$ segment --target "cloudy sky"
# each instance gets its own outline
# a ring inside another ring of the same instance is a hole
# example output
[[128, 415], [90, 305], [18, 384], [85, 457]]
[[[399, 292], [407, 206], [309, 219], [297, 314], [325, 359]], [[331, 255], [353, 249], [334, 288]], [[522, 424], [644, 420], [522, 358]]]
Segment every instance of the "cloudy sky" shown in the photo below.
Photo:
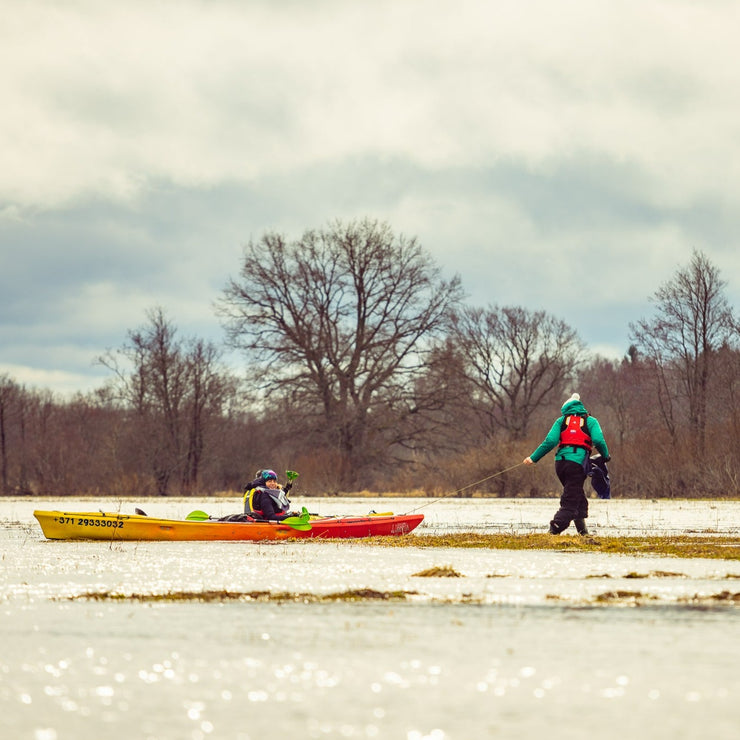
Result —
[[406, 236], [416, 236], [447, 276], [459, 273], [472, 305], [514, 305], [545, 310], [573, 325], [592, 351], [619, 358], [629, 346], [629, 323], [652, 313], [649, 297], [700, 249], [720, 269], [731, 304], [740, 306], [740, 59], [737, 49], [740, 3], [735, 0], [286, 0], [126, 0], [31, 0], [0, 5], [0, 371], [29, 386], [66, 393], [97, 388], [108, 375], [94, 358], [124, 343], [128, 331], [146, 324], [146, 310], [161, 305], [182, 335], [224, 340], [213, 306], [229, 277], [238, 275], [243, 245], [269, 230], [295, 237], [334, 219], [378, 218]]

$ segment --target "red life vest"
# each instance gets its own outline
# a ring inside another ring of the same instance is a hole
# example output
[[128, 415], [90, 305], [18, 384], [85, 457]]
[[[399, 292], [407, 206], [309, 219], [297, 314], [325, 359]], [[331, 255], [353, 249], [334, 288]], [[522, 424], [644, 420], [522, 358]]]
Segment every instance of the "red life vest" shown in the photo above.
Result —
[[567, 446], [582, 447], [586, 449], [590, 452], [593, 446], [591, 437], [588, 433], [586, 425], [586, 416], [571, 415], [565, 418], [560, 437], [560, 447]]

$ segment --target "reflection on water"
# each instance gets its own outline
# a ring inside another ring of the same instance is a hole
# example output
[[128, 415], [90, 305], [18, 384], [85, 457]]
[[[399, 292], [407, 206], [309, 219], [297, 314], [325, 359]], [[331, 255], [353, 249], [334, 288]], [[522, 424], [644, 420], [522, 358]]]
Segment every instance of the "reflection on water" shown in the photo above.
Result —
[[[478, 551], [369, 547], [360, 543], [140, 543], [50, 542], [43, 539], [26, 502], [1, 502], [0, 573], [3, 649], [0, 659], [0, 726], [2, 737], [38, 740], [97, 740], [101, 738], [403, 738], [407, 740], [493, 737], [644, 738], [735, 738], [738, 724], [740, 610], [730, 602], [710, 608], [685, 605], [681, 598], [739, 590], [740, 563], [576, 553]], [[163, 602], [68, 600], [77, 595], [92, 592], [122, 595], [217, 590], [330, 594], [353, 588], [416, 592], [403, 603]], [[548, 520], [552, 501], [516, 509], [517, 502], [462, 502], [443, 510], [456, 527], [485, 516], [503, 522]], [[662, 503], [659, 518], [666, 531], [711, 525], [708, 514]], [[610, 518], [637, 528], [655, 526], [656, 512], [642, 504], [612, 508]], [[229, 502], [165, 502], [152, 503], [176, 517], [193, 508], [226, 508]], [[596, 606], [595, 596], [621, 589], [652, 597], [641, 602], [626, 600]], [[413, 574], [435, 567], [458, 570], [461, 578], [421, 578]], [[722, 537], [738, 508], [712, 510]], [[365, 503], [332, 501], [333, 506], [360, 513]], [[91, 509], [90, 502], [66, 503], [64, 508]], [[427, 527], [443, 514], [432, 511]]]
[[548, 736], [661, 738], [706, 736], [730, 738], [737, 728], [738, 654], [727, 638], [739, 634], [735, 612], [686, 610], [673, 607], [634, 609], [570, 609], [559, 607], [474, 607], [462, 605], [372, 605], [173, 604], [154, 608], [128, 604], [53, 604], [11, 610], [4, 615], [6, 643], [1, 694], [4, 720], [13, 737], [96, 738], [103, 734], [114, 737], [345, 737], [464, 738], [547, 732]]

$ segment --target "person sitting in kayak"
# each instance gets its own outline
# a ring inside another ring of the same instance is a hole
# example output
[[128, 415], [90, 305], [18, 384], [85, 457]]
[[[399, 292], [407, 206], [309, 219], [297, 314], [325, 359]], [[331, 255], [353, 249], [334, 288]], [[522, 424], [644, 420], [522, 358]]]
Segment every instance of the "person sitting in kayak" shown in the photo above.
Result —
[[286, 494], [292, 485], [288, 483], [284, 489], [278, 484], [276, 472], [270, 470], [260, 470], [255, 479], [247, 486], [244, 496], [244, 513], [257, 519], [280, 521], [290, 516], [299, 516], [290, 511], [290, 502]]

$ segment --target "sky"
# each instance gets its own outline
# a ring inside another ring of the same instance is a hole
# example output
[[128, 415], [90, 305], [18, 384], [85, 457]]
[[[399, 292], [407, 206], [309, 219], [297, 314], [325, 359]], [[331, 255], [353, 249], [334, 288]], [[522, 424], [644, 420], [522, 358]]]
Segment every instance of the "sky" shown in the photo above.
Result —
[[2, 1], [0, 9], [0, 373], [24, 385], [67, 395], [99, 388], [111, 373], [95, 360], [147, 323], [147, 310], [162, 307], [182, 338], [196, 337], [222, 344], [226, 336], [214, 308], [229, 278], [238, 277], [244, 245], [273, 230], [295, 239], [334, 220], [369, 218], [387, 222], [397, 234], [416, 237], [447, 277], [459, 274], [470, 306], [520, 306], [565, 320], [595, 354], [619, 359], [630, 345], [630, 323], [654, 314], [651, 295], [701, 250], [727, 280], [726, 296], [737, 312], [740, 301], [740, 59], [736, 41], [740, 12], [738, 0], [372, 0], [128, 0], [123, 4], [93, 0]]

